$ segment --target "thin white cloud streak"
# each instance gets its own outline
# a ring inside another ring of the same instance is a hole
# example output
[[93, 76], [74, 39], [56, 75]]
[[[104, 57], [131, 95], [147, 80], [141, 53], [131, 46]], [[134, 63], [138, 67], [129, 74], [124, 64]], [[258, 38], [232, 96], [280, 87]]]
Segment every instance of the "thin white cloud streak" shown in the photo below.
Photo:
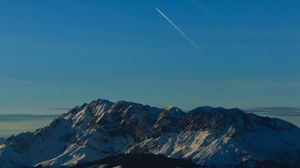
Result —
[[194, 47], [199, 48], [198, 44], [196, 43], [187, 35], [171, 20], [166, 14], [162, 12], [159, 8], [155, 7], [155, 9], [165, 20], [169, 22], [172, 26], [173, 27], [185, 38], [188, 42], [194, 46]]
[[8, 77], [2, 76], [0, 76], [0, 81], [14, 82], [17, 83], [29, 84], [33, 84], [37, 82], [35, 81], [27, 80], [15, 78]]
[[205, 7], [199, 2], [195, 0], [191, 0], [195, 5], [195, 6], [199, 8], [204, 15], [206, 15], [206, 17], [208, 17], [213, 23], [214, 24], [215, 24], [217, 28], [224, 32], [226, 32], [226, 31], [223, 25], [218, 22]]
[[[207, 10], [207, 8], [202, 5], [198, 0], [191, 0], [198, 9], [200, 9], [200, 10], [207, 18], [211, 20], [214, 25], [215, 23], [216, 28], [220, 30], [220, 32], [224, 34], [228, 34], [228, 32], [224, 26], [220, 23], [219, 23], [215, 17], [213, 17], [213, 16], [209, 10]], [[245, 46], [236, 41], [231, 41], [231, 44], [236, 47], [245, 47]]]

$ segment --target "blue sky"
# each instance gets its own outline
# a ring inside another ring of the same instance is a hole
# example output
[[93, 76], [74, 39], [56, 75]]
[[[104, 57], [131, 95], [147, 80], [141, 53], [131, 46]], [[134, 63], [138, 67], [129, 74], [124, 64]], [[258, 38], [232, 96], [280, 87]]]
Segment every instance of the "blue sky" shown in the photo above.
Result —
[[[2, 0], [0, 6], [0, 114], [49, 114], [62, 112], [52, 109], [61, 108], [69, 108], [99, 98], [103, 98], [115, 101], [120, 99], [139, 102], [159, 106], [175, 105], [185, 109], [191, 109], [196, 106], [203, 105], [246, 108], [279, 106], [290, 107], [299, 107], [300, 97], [300, 0], [274, 0], [270, 1], [254, 0], [250, 1], [230, 0], [226, 1], [220, 0], [151, 0], [147, 1], [133, 0], [92, 0], [88, 1], [80, 0]], [[192, 45], [169, 23], [156, 11], [155, 6], [162, 11], [187, 35], [200, 47], [196, 48]]]

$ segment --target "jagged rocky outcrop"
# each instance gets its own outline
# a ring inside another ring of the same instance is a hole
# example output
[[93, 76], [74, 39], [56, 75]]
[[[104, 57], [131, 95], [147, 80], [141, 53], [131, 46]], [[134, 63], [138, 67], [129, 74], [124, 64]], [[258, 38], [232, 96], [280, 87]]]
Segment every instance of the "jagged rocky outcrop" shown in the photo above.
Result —
[[12, 167], [33, 166], [51, 167], [72, 166], [82, 163], [91, 162], [121, 153], [146, 153], [161, 154], [173, 158], [184, 158], [201, 165], [222, 167], [243, 165], [249, 167], [253, 167], [259, 163], [276, 163], [288, 166], [300, 167], [300, 132], [299, 128], [283, 120], [259, 116], [236, 109], [230, 109], [206, 107], [200, 107], [185, 113], [180, 108], [158, 108], [130, 102], [120, 101], [115, 103], [100, 99], [73, 109], [54, 120], [49, 126], [32, 132], [24, 133], [8, 138], [4, 145], [0, 146], [0, 168]]

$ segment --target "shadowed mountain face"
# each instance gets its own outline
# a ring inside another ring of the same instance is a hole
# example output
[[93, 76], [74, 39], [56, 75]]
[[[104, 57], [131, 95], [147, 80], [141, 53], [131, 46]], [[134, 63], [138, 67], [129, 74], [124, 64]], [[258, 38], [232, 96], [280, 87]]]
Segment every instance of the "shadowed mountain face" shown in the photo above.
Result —
[[163, 109], [130, 102], [120, 101], [115, 103], [105, 100], [98, 100], [73, 109], [56, 119], [48, 126], [31, 133], [24, 133], [8, 138], [4, 145], [0, 146], [0, 168], [28, 166], [57, 167], [65, 166], [70, 167], [83, 163], [88, 163], [96, 161], [123, 153], [147, 153], [160, 154], [170, 158], [180, 158], [189, 160], [196, 164], [201, 165], [221, 167], [237, 166], [248, 167], [255, 167], [255, 165], [281, 165], [298, 167], [300, 162], [300, 131], [298, 127], [282, 120], [259, 116], [244, 112], [238, 109], [230, 109], [206, 107], [200, 107], [186, 113], [177, 107]]
[[[196, 164], [190, 161], [182, 159], [173, 159], [162, 155], [158, 155], [147, 153], [131, 153], [129, 154], [120, 154], [113, 156], [107, 157], [97, 161], [82, 163], [78, 163], [73, 166], [63, 166], [63, 168], [120, 168], [174, 168], [214, 168], [218, 167], [214, 165], [209, 166]], [[256, 161], [251, 163], [247, 162], [244, 162], [234, 167], [239, 168], [252, 167], [259, 168], [270, 168], [268, 167], [277, 168], [295, 168], [295, 167], [284, 163], [268, 160], [263, 161]], [[47, 166], [38, 165], [33, 168], [47, 168]], [[23, 167], [26, 168], [31, 168], [29, 167]]]

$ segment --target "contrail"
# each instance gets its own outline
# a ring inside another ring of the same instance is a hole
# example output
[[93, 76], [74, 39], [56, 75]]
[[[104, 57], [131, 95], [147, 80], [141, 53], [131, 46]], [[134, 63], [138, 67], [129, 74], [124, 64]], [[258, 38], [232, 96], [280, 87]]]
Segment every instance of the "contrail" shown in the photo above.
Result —
[[160, 8], [155, 7], [155, 10], [166, 20], [182, 35], [186, 40], [194, 46], [194, 47], [199, 48], [198, 44], [194, 42], [191, 38], [182, 31], [170, 18], [159, 9]]

